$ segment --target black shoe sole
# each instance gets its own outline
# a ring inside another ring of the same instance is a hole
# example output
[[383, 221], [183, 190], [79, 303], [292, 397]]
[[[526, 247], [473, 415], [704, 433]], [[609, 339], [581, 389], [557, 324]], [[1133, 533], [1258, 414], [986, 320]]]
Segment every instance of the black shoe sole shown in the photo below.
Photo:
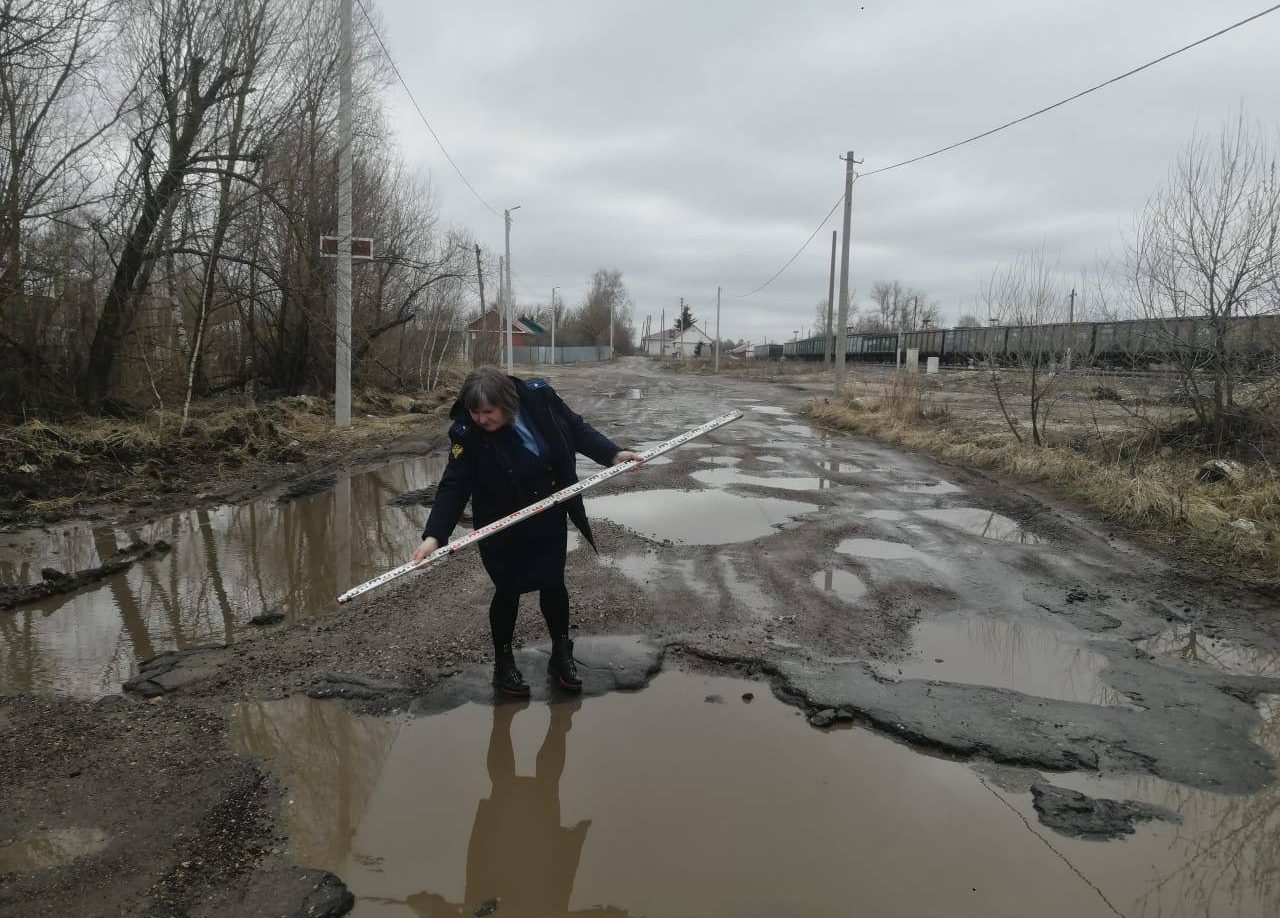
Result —
[[573, 692], [580, 692], [583, 686], [581, 680], [575, 682], [571, 682], [567, 680], [557, 672], [551, 671], [549, 674], [555, 678], [559, 686], [565, 690]]
[[503, 684], [495, 680], [493, 683], [494, 687], [505, 694], [520, 697], [525, 697], [529, 696], [531, 692], [530, 687], [526, 684], [519, 686], [512, 686]]

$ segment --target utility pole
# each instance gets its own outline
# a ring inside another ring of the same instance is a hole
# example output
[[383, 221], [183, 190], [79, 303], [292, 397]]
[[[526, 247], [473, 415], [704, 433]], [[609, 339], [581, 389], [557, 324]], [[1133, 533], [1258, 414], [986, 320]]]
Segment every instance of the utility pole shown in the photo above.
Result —
[[609, 337], [610, 359], [614, 358], [614, 303], [611, 298], [609, 305]]
[[480, 308], [479, 319], [476, 332], [471, 341], [472, 352], [471, 356], [473, 365], [479, 366], [481, 354], [480, 341], [484, 331], [484, 317], [487, 312], [485, 300], [484, 283], [480, 246], [476, 243], [475, 251], [477, 270], [477, 276], [479, 288]]
[[[823, 358], [824, 366], [828, 363], [833, 363], [835, 359], [835, 341], [833, 334], [835, 284], [836, 252], [838, 230], [833, 230], [832, 235], [829, 282], [828, 304], [826, 319], [826, 333]], [[830, 353], [825, 352], [830, 347]]]
[[335, 425], [339, 428], [351, 427], [352, 218], [352, 0], [340, 0], [340, 66], [338, 202], [338, 247], [336, 273], [335, 410]]
[[511, 213], [521, 206], [504, 209], [505, 239], [505, 275], [506, 327], [507, 371], [508, 375], [513, 375], [513, 334], [514, 312], [511, 279], [510, 237], [512, 221]]
[[558, 288], [553, 286], [551, 294], [551, 362], [553, 366], [556, 364], [555, 340], [557, 319], [556, 310], [556, 292]]
[[665, 306], [661, 311], [661, 323], [659, 331], [659, 349], [660, 351], [659, 356], [661, 357], [665, 356], [666, 329], [665, 326]]
[[720, 362], [720, 322], [721, 300], [721, 292], [722, 288], [718, 284], [717, 291], [716, 320], [716, 332], [714, 364], [714, 372], [718, 375]]
[[[845, 159], [846, 165], [846, 174], [843, 219], [843, 232], [841, 244], [840, 299], [838, 313], [837, 338], [843, 343], [847, 334], [849, 287], [849, 261], [852, 187], [854, 179], [854, 164], [860, 162], [855, 160], [853, 150], [849, 150]], [[834, 391], [837, 397], [843, 394], [847, 369], [845, 347], [837, 348]]]
[[1069, 310], [1068, 321], [1066, 357], [1066, 369], [1070, 371], [1072, 363], [1072, 349], [1071, 345], [1073, 341], [1074, 329], [1074, 305], [1076, 297], [1076, 291], [1074, 287], [1070, 290], [1069, 303]]

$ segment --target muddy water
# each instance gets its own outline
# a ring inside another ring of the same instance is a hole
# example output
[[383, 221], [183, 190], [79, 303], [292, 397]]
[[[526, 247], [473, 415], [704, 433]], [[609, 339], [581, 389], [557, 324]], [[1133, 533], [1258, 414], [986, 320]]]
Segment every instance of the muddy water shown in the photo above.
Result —
[[751, 475], [732, 468], [719, 468], [695, 471], [690, 477], [702, 483], [716, 487], [742, 485], [789, 490], [816, 491], [831, 488], [831, 483], [828, 479], [815, 477], [798, 477], [780, 476], [774, 477]]
[[891, 678], [934, 680], [1011, 689], [1032, 696], [1104, 705], [1127, 705], [1127, 700], [1104, 683], [1100, 676], [1107, 663], [1106, 657], [1088, 647], [1075, 628], [1019, 616], [960, 612], [941, 615], [917, 624], [912, 630], [912, 652], [906, 660], [895, 664], [877, 664], [877, 669]]
[[859, 729], [816, 730], [757, 683], [671, 672], [640, 692], [554, 704], [464, 705], [442, 715], [378, 719], [353, 716], [342, 704], [298, 699], [239, 706], [232, 716], [237, 742], [248, 754], [263, 758], [287, 785], [286, 828], [294, 861], [338, 872], [357, 895], [356, 916], [464, 916], [496, 898], [501, 916], [606, 915], [620, 916], [939, 915], [980, 918], [1114, 918], [1115, 914], [1260, 918], [1280, 909], [1276, 791], [1231, 799], [1148, 781], [1098, 782], [1082, 776], [1060, 776], [1059, 781], [1151, 800], [1181, 813], [1183, 825], [1144, 824], [1126, 841], [1105, 843], [1068, 840], [1038, 824], [1028, 791], [1001, 790], [963, 764], [933, 758]]
[[0, 582], [15, 584], [36, 581], [45, 565], [68, 571], [91, 567], [136, 539], [169, 541], [174, 549], [85, 590], [0, 613], [0, 690], [34, 690], [93, 695], [117, 691], [120, 682], [131, 676], [136, 662], [167, 649], [236, 641], [255, 614], [274, 609], [296, 619], [330, 604], [341, 591], [403, 561], [416, 542], [427, 512], [424, 507], [388, 507], [389, 499], [437, 482], [443, 460], [403, 461], [338, 481], [332, 489], [284, 504], [269, 499], [178, 514], [144, 526], [70, 525], [42, 531], [0, 535]]
[[586, 503], [588, 515], [610, 520], [650, 539], [677, 543], [710, 545], [743, 542], [769, 535], [785, 524], [817, 509], [815, 505], [776, 498], [744, 497], [712, 490], [689, 491], [658, 489], [609, 495], [588, 499]]

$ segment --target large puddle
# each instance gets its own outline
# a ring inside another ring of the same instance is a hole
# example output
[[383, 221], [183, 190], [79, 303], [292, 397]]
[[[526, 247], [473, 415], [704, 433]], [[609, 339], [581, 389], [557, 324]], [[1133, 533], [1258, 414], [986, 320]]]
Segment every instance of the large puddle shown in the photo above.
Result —
[[679, 543], [708, 545], [744, 542], [769, 535], [800, 516], [818, 509], [815, 505], [776, 498], [745, 497], [714, 490], [664, 490], [660, 489], [615, 494], [587, 499], [586, 504], [589, 517], [608, 519], [650, 539]]
[[1012, 542], [1028, 545], [1036, 545], [1042, 541], [1039, 537], [1023, 528], [1019, 523], [998, 513], [978, 508], [947, 508], [914, 511], [917, 515], [969, 534], [992, 540]]
[[747, 474], [735, 468], [718, 468], [701, 470], [691, 473], [692, 478], [702, 483], [715, 487], [734, 486], [750, 486], [788, 490], [814, 491], [829, 489], [832, 483], [825, 478], [811, 477], [772, 477]]
[[[757, 683], [671, 672], [639, 692], [554, 704], [464, 705], [442, 715], [385, 719], [354, 716], [343, 704], [299, 698], [238, 706], [231, 720], [238, 747], [266, 761], [288, 786], [285, 814], [290, 857], [302, 864], [336, 871], [357, 895], [355, 916], [469, 916], [497, 907], [497, 916], [781, 916], [912, 915], [957, 918], [1109, 918], [1140, 915], [1260, 918], [1280, 912], [1280, 790], [1247, 797], [1222, 797], [1152, 781], [1117, 782], [1118, 789], [1174, 810], [1182, 824], [1146, 823], [1124, 842], [1069, 840], [1038, 824], [1029, 793], [1000, 789], [963, 764], [925, 755], [861, 729], [816, 730]], [[1091, 784], [1091, 778], [1066, 775], [1058, 783]], [[1262, 742], [1279, 747], [1273, 723]]]
[[417, 543], [427, 508], [388, 506], [388, 501], [408, 491], [425, 488], [438, 480], [443, 460], [404, 461], [340, 480], [329, 490], [283, 504], [270, 499], [182, 513], [145, 526], [73, 525], [0, 536], [0, 583], [23, 584], [40, 579], [40, 567], [51, 566], [67, 571], [89, 568], [135, 540], [167, 540], [174, 550], [79, 591], [0, 613], [0, 691], [32, 690], [91, 695], [115, 692], [134, 673], [135, 663], [167, 649], [236, 641], [254, 615], [276, 609], [295, 619], [332, 603], [340, 592], [404, 561]]
[[879, 664], [876, 669], [892, 678], [933, 680], [1010, 689], [1032, 696], [1103, 705], [1128, 705], [1128, 700], [1101, 681], [1100, 674], [1108, 662], [1104, 656], [1082, 644], [1079, 632], [1069, 626], [1056, 627], [1024, 617], [961, 612], [941, 615], [919, 623], [912, 628], [910, 657], [896, 664]]

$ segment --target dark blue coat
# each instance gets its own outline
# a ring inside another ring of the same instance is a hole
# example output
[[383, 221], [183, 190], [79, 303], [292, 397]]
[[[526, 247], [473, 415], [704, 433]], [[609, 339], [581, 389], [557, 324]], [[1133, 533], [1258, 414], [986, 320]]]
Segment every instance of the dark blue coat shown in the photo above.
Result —
[[[480, 528], [576, 482], [576, 453], [581, 453], [607, 467], [621, 448], [572, 411], [544, 379], [519, 380], [513, 377], [519, 393], [522, 417], [535, 427], [549, 454], [541, 457], [542, 474], [530, 476], [526, 458], [513, 453], [519, 442], [511, 424], [491, 434], [476, 425], [459, 399], [450, 410], [450, 458], [438, 486], [436, 498], [422, 537], [435, 537], [443, 546], [455, 527], [470, 498], [475, 528]], [[541, 531], [555, 519], [556, 508], [538, 515], [553, 515], [543, 522], [536, 517], [486, 539], [482, 544], [491, 550], [518, 544], [522, 538], [546, 534]], [[594, 549], [595, 545], [580, 494], [561, 506]]]

